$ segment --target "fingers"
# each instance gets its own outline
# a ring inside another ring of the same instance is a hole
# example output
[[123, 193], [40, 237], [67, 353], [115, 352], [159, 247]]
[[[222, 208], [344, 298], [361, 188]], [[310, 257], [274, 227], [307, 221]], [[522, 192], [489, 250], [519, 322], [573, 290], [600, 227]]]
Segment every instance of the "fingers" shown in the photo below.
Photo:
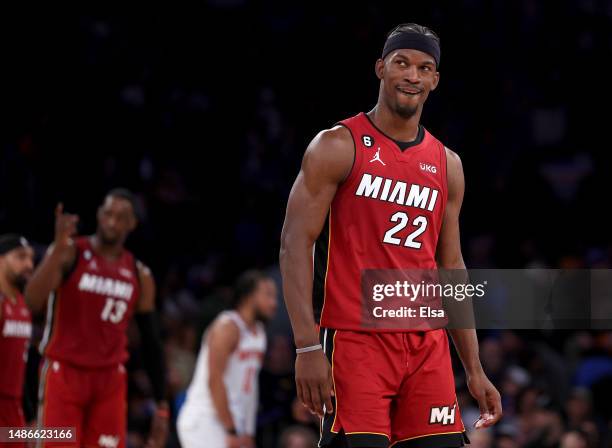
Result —
[[304, 405], [306, 405], [303, 393], [303, 389], [300, 382], [298, 381], [296, 381], [297, 396], [299, 401]]
[[491, 426], [498, 422], [501, 418], [503, 413], [502, 411], [501, 398], [499, 393], [496, 389], [487, 393], [487, 404], [489, 412], [489, 419], [484, 423], [485, 427]]
[[477, 429], [484, 427], [485, 422], [490, 418], [489, 411], [487, 403], [485, 394], [483, 393], [474, 397], [478, 403], [480, 414], [480, 418], [476, 420], [473, 425]]
[[317, 382], [309, 384], [312, 407], [311, 411], [317, 415], [317, 416], [322, 417], [322, 413], [323, 401], [321, 395], [320, 386]]
[[55, 212], [55, 216], [56, 218], [62, 215], [63, 213], [63, 204], [64, 203], [60, 202], [56, 205]]
[[479, 398], [480, 417], [474, 424], [475, 429], [486, 428], [494, 425], [501, 419], [502, 413], [501, 398], [499, 392], [495, 389], [485, 391], [484, 397]]
[[332, 397], [333, 389], [330, 383], [325, 383], [327, 384], [322, 384], [320, 390], [321, 396], [325, 405], [325, 411], [329, 414], [333, 413], [333, 405], [331, 397]]
[[310, 412], [314, 413], [314, 407], [312, 401], [311, 392], [310, 388], [307, 383], [303, 383], [301, 386], [302, 394], [302, 402], [310, 411]]

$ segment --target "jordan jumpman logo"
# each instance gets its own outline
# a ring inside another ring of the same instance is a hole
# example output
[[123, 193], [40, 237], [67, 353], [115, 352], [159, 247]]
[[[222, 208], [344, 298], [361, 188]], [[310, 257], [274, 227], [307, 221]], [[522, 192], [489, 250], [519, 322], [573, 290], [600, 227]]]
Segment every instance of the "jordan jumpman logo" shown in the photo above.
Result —
[[380, 147], [378, 147], [378, 148], [373, 159], [370, 160], [370, 164], [371, 163], [375, 161], [379, 161], [383, 166], [387, 166], [386, 165], [382, 160], [380, 157]]

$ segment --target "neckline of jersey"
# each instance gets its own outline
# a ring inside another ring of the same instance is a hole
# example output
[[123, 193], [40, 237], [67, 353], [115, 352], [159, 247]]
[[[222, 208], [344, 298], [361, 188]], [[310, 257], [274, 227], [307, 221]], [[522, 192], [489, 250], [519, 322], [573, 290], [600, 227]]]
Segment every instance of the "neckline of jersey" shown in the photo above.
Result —
[[[410, 149], [415, 147], [419, 145], [424, 141], [425, 137], [425, 129], [419, 122], [417, 136], [414, 141], [407, 142], [403, 142], [395, 139], [388, 135], [383, 131], [379, 128], [376, 125], [367, 113], [363, 112], [362, 113], [366, 118], [371, 127], [394, 145], [395, 145], [402, 155]], [[400, 143], [406, 146], [402, 149]]]
[[92, 254], [96, 255], [96, 256], [107, 264], [112, 266], [121, 263], [125, 255], [125, 248], [123, 248], [120, 254], [117, 258], [113, 259], [109, 258], [97, 251], [94, 245], [92, 240], [95, 235], [91, 235], [87, 237], [87, 241], [88, 249], [91, 250]]

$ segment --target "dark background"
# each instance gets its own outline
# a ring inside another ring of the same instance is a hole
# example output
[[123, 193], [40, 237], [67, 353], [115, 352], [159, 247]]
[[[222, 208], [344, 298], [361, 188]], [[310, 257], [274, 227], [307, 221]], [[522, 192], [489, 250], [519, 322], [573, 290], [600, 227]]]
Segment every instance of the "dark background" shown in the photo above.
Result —
[[[179, 397], [188, 382], [201, 331], [218, 311], [226, 307], [229, 287], [238, 273], [249, 267], [265, 268], [277, 277], [277, 256], [285, 203], [305, 147], [318, 131], [374, 105], [379, 85], [373, 70], [387, 31], [398, 23], [412, 21], [429, 26], [441, 36], [441, 84], [427, 102], [422, 120], [427, 129], [462, 157], [466, 179], [466, 193], [461, 223], [464, 257], [469, 267], [521, 268], [526, 267], [609, 267], [612, 254], [608, 214], [612, 165], [608, 140], [612, 42], [612, 2], [598, 0], [489, 2], [472, 0], [392, 4], [356, 2], [263, 2], [208, 0], [197, 10], [148, 7], [119, 13], [50, 12], [33, 10], [20, 14], [3, 14], [0, 20], [2, 40], [0, 206], [0, 232], [20, 231], [43, 249], [53, 236], [53, 207], [62, 200], [68, 211], [80, 214], [82, 233], [94, 232], [96, 208], [109, 188], [125, 185], [138, 195], [142, 223], [127, 244], [155, 273], [170, 372], [171, 398]], [[590, 445], [603, 446], [611, 418], [605, 404], [588, 402], [597, 409], [575, 424], [565, 408], [577, 386], [584, 386], [590, 401], [593, 384], [576, 380], [581, 364], [593, 356], [609, 369], [612, 338], [610, 332], [482, 333], [483, 358], [489, 348], [501, 358], [498, 370], [486, 366], [499, 383], [517, 367], [530, 377], [507, 400], [519, 402], [537, 391], [545, 421], [559, 433], [550, 444], [530, 445], [527, 423], [538, 420], [508, 403], [507, 426], [516, 446], [557, 446], [564, 432], [593, 422], [598, 440]], [[284, 314], [271, 326], [271, 351], [261, 380], [270, 387], [261, 395], [260, 444], [273, 447], [282, 428], [301, 419], [286, 416], [293, 396], [291, 342]], [[131, 406], [132, 446], [139, 446], [138, 428], [146, 426], [148, 386], [140, 368], [138, 336], [133, 335]], [[538, 374], [554, 365], [567, 373], [556, 390]], [[500, 430], [481, 446], [504, 443]], [[557, 363], [533, 351], [538, 343]]]

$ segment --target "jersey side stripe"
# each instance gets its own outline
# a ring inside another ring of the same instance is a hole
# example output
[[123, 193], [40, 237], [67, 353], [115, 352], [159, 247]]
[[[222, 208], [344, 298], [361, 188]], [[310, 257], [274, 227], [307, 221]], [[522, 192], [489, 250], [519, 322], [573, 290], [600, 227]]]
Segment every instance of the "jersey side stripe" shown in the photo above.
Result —
[[47, 305], [47, 311], [45, 327], [43, 338], [39, 346], [39, 352], [44, 355], [44, 353], [55, 333], [55, 323], [57, 319], [57, 311], [58, 306], [56, 304], [59, 298], [59, 290], [55, 291], [52, 291], [48, 300]]

